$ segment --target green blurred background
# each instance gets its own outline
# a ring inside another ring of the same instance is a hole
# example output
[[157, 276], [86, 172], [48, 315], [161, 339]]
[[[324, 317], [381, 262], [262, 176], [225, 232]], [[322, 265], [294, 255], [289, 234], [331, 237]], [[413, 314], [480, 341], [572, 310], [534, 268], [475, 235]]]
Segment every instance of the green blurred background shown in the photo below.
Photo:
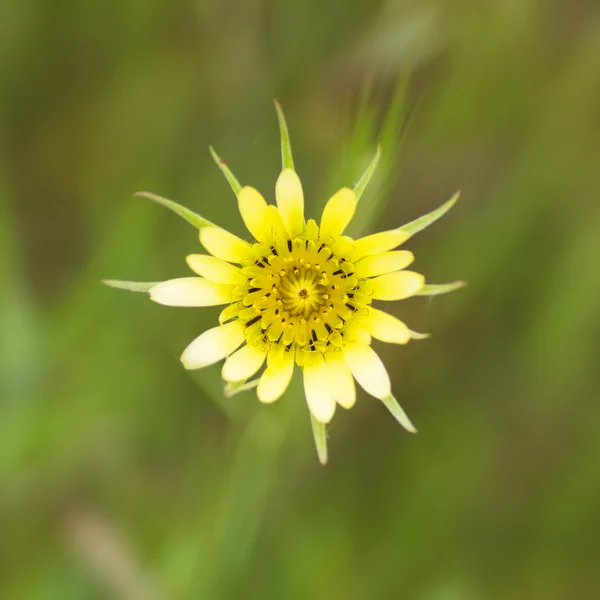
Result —
[[[600, 275], [600, 7], [597, 0], [448, 0], [304, 1], [2, 0], [0, 18], [0, 599], [408, 599], [412, 600], [589, 599], [600, 597]], [[436, 207], [461, 188], [461, 202], [442, 220], [407, 244], [431, 283], [468, 279], [468, 288], [433, 300], [417, 298], [394, 305], [394, 313], [433, 338], [398, 348], [375, 344], [392, 372], [396, 394], [420, 430], [416, 437], [405, 433], [377, 401], [362, 395], [352, 412], [339, 411], [329, 432], [330, 465], [319, 467], [299, 383], [276, 406], [261, 407], [252, 392], [224, 399], [218, 366], [187, 374], [177, 359], [188, 341], [213, 324], [220, 309], [172, 309], [99, 285], [100, 278], [159, 280], [187, 274], [184, 255], [200, 250], [195, 230], [169, 212], [131, 194], [143, 188], [170, 197], [240, 234], [243, 230], [232, 193], [208, 155], [212, 143], [243, 183], [255, 185], [271, 198], [280, 166], [274, 96], [285, 109], [310, 212], [315, 216], [336, 186], [355, 182], [371, 156], [380, 129], [385, 152], [381, 170], [361, 203], [360, 226], [367, 232], [400, 225]]]

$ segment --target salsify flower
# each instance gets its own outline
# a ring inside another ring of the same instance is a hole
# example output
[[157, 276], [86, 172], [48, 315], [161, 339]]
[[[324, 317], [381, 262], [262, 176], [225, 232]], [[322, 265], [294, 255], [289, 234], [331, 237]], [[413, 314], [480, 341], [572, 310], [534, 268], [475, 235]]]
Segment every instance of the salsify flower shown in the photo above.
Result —
[[236, 195], [240, 214], [254, 241], [245, 241], [175, 202], [146, 192], [136, 194], [166, 206], [198, 228], [200, 241], [209, 254], [190, 254], [186, 261], [196, 276], [173, 279], [162, 282], [133, 282], [108, 280], [103, 283], [123, 289], [148, 292], [151, 300], [167, 306], [192, 307], [226, 305], [219, 317], [219, 325], [201, 334], [188, 345], [180, 358], [186, 369], [200, 369], [225, 359], [221, 372], [229, 393], [256, 386], [258, 398], [262, 403], [273, 403], [283, 395], [290, 382], [296, 365], [302, 369], [305, 394], [320, 462], [327, 461], [325, 427], [331, 420], [338, 404], [348, 410], [356, 401], [355, 380], [367, 393], [382, 401], [402, 426], [411, 433], [417, 431], [392, 394], [389, 373], [371, 345], [372, 338], [389, 343], [401, 344], [428, 336], [411, 331], [401, 320], [373, 305], [374, 301], [395, 301], [418, 295], [436, 295], [460, 288], [464, 282], [426, 286], [423, 274], [405, 269], [415, 260], [411, 251], [395, 249], [447, 212], [458, 199], [458, 194], [436, 210], [404, 226], [356, 239], [343, 235], [379, 160], [380, 149], [354, 188], [343, 187], [327, 201], [319, 221], [305, 220], [303, 187], [294, 167], [287, 126], [281, 108], [276, 104], [281, 135], [282, 169], [275, 186], [276, 205], [269, 205], [255, 187], [241, 186], [224, 161], [210, 148], [213, 157]]

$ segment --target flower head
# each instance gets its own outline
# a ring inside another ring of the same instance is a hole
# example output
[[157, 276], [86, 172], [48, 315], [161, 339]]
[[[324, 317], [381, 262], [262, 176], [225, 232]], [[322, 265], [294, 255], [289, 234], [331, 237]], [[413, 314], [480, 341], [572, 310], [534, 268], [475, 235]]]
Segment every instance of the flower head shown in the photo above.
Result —
[[279, 106], [276, 102], [281, 133], [283, 169], [275, 185], [276, 205], [269, 205], [254, 187], [240, 185], [225, 163], [211, 150], [214, 158], [236, 194], [241, 216], [254, 241], [245, 241], [170, 200], [144, 192], [137, 194], [167, 206], [199, 229], [200, 241], [209, 254], [191, 254], [186, 261], [196, 276], [153, 283], [106, 281], [111, 286], [149, 293], [151, 299], [163, 305], [196, 307], [224, 305], [217, 326], [199, 335], [184, 351], [180, 359], [186, 369], [198, 369], [225, 360], [221, 373], [230, 391], [257, 386], [258, 399], [265, 404], [277, 401], [287, 389], [296, 365], [302, 369], [304, 388], [320, 460], [326, 463], [325, 425], [331, 421], [338, 404], [347, 410], [356, 403], [355, 380], [366, 392], [382, 401], [408, 432], [416, 430], [393, 396], [386, 367], [371, 346], [372, 337], [387, 343], [404, 344], [423, 335], [411, 331], [401, 320], [373, 306], [374, 301], [394, 301], [412, 296], [445, 293], [463, 286], [463, 282], [426, 286], [423, 275], [407, 269], [415, 259], [411, 251], [395, 249], [450, 209], [458, 194], [440, 208], [404, 226], [353, 240], [344, 234], [379, 159], [379, 150], [355, 188], [342, 188], [329, 199], [319, 220], [305, 219], [303, 187], [294, 169], [286, 122]]

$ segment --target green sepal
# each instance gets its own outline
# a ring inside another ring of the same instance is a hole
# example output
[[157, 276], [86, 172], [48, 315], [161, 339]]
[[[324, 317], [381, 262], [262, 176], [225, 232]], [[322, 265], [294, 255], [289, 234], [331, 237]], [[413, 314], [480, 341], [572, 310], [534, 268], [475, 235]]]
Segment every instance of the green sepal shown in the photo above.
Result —
[[250, 390], [258, 386], [260, 378], [258, 378], [250, 381], [228, 382], [225, 386], [224, 391], [224, 395], [228, 398], [233, 396], [241, 392]]
[[382, 399], [383, 403], [402, 427], [412, 434], [418, 432], [400, 405], [391, 393], [390, 395]]
[[354, 187], [354, 191], [356, 196], [357, 203], [359, 201], [362, 195], [370, 181], [375, 171], [381, 157], [381, 147], [378, 143], [377, 149], [375, 155], [369, 164], [367, 168], [359, 180]]
[[215, 151], [212, 146], [209, 146], [209, 149], [214, 160], [217, 165], [227, 180], [236, 197], [240, 191], [242, 186], [227, 165], [227, 164]]
[[278, 101], [275, 98], [274, 103], [277, 114], [280, 132], [281, 142], [282, 170], [287, 169], [294, 170], [294, 166], [289, 133], [285, 117], [282, 109]]
[[311, 421], [313, 436], [318, 457], [320, 464], [324, 466], [328, 463], [328, 455], [326, 435], [326, 428], [325, 424], [319, 421], [311, 414]]
[[148, 199], [164, 206], [194, 226], [199, 230], [206, 227], [214, 227], [215, 224], [206, 219], [187, 208], [175, 202], [163, 197], [147, 192], [142, 191], [135, 194], [135, 197]]
[[466, 281], [455, 281], [455, 282], [443, 284], [428, 284], [424, 285], [421, 289], [416, 295], [421, 296], [432, 296], [444, 294], [452, 292], [461, 288], [466, 285]]
[[414, 331], [409, 329], [409, 331], [410, 339], [417, 340], [422, 340], [427, 339], [431, 337], [431, 334], [427, 333], [422, 333]]
[[458, 199], [460, 195], [460, 190], [451, 199], [435, 210], [404, 225], [398, 228], [408, 233], [411, 237], [426, 228], [439, 219], [451, 209]]
[[144, 293], [148, 293], [152, 287], [156, 286], [159, 282], [137, 282], [133, 281], [117, 280], [110, 279], [108, 280], [102, 280], [101, 283], [107, 286], [114, 288], [128, 291]]

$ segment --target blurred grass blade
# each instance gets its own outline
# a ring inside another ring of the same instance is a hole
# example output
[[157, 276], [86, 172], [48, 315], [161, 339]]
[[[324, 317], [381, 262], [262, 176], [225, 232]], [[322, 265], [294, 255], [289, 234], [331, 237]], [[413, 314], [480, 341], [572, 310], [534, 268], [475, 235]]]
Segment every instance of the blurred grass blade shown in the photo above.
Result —
[[318, 421], [311, 413], [311, 422], [313, 435], [319, 461], [321, 465], [325, 466], [328, 461], [328, 454], [326, 436], [326, 428], [325, 424]]
[[366, 170], [361, 177], [357, 183], [354, 188], [355, 193], [357, 202], [359, 201], [365, 189], [369, 183], [375, 171], [380, 159], [381, 155], [381, 146], [378, 144], [375, 156], [374, 157], [369, 164]]
[[400, 425], [405, 428], [408, 432], [412, 433], [416, 433], [416, 429], [404, 411], [395, 398], [391, 394], [385, 398], [382, 399], [383, 404], [385, 405]]
[[289, 169], [294, 170], [294, 166], [291, 147], [290, 139], [286, 120], [282, 109], [278, 101], [274, 99], [274, 104], [276, 109], [279, 125], [281, 141], [282, 169]]
[[400, 229], [407, 232], [411, 237], [429, 226], [439, 219], [453, 207], [460, 195], [460, 190], [449, 200], [437, 209], [411, 222], [400, 227]]
[[260, 378], [250, 381], [233, 382], [228, 382], [225, 386], [224, 391], [224, 395], [228, 398], [233, 396], [241, 392], [247, 391], [252, 389], [258, 385]]
[[227, 165], [227, 164], [216, 152], [212, 146], [209, 146], [209, 149], [214, 160], [217, 165], [227, 180], [236, 197], [240, 192], [242, 186]]
[[226, 593], [232, 579], [244, 569], [254, 555], [257, 538], [264, 531], [263, 523], [268, 514], [268, 494], [278, 480], [277, 473], [279, 452], [286, 435], [287, 424], [268, 412], [260, 411], [253, 420], [247, 423], [241, 436], [236, 434], [236, 450], [231, 462], [224, 464], [224, 486], [219, 497], [218, 510], [212, 515], [214, 538], [211, 542], [211, 562], [203, 569], [195, 569], [198, 576], [205, 578], [196, 597], [201, 598], [226, 598], [231, 596]]
[[[348, 101], [345, 107], [342, 126], [344, 130], [340, 151], [336, 159], [325, 196], [332, 191], [356, 181], [355, 192], [359, 198], [368, 197], [360, 203], [360, 218], [354, 220], [349, 229], [349, 235], [359, 237], [369, 230], [382, 213], [389, 198], [388, 192], [396, 181], [399, 171], [399, 157], [406, 121], [406, 93], [408, 77], [403, 75], [391, 91], [387, 84], [375, 85], [371, 80], [363, 83], [361, 96], [356, 107], [352, 101]], [[381, 108], [381, 98], [383, 94], [391, 98], [383, 114]], [[380, 140], [375, 157], [373, 157], [373, 146], [376, 139]], [[363, 173], [360, 179], [356, 179], [358, 173]], [[377, 168], [377, 176], [373, 175]]]
[[466, 281], [457, 281], [452, 283], [442, 284], [432, 284], [424, 285], [423, 288], [415, 295], [422, 296], [431, 296], [445, 294], [460, 289], [466, 285]]
[[161, 282], [140, 282], [120, 280], [114, 280], [111, 279], [107, 280], [102, 280], [101, 283], [107, 286], [114, 288], [128, 291], [137, 292], [148, 293], [150, 289], [156, 285]]
[[183, 206], [173, 201], [149, 192], [142, 191], [135, 194], [134, 195], [139, 198], [143, 198], [151, 200], [166, 207], [194, 226], [199, 229], [206, 227], [213, 227], [216, 225], [211, 222]]
[[[24, 243], [19, 237], [19, 230], [14, 212], [9, 204], [9, 192], [5, 188], [5, 182], [9, 181], [2, 164], [0, 164], [0, 207], [0, 409], [8, 402], [24, 404], [25, 398], [29, 396], [38, 384], [46, 358], [42, 349], [45, 341], [42, 333], [40, 316], [24, 279], [19, 250]], [[11, 429], [8, 413], [3, 413], [0, 431], [0, 437], [5, 443], [7, 432], [3, 428]], [[0, 459], [0, 471], [3, 465]], [[4, 449], [3, 457], [7, 455]]]

